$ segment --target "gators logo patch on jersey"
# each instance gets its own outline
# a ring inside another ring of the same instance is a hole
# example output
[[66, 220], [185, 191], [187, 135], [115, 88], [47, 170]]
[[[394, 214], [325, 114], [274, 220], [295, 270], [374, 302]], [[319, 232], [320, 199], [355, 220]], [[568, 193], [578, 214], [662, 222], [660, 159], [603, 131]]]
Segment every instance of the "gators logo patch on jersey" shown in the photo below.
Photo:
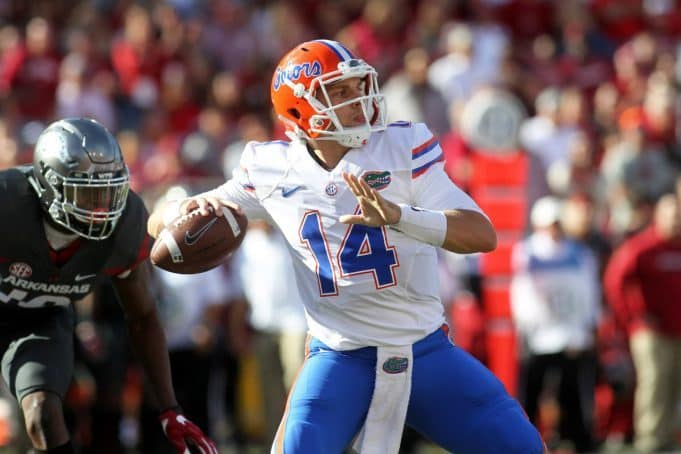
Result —
[[387, 187], [391, 182], [391, 175], [389, 171], [369, 171], [364, 173], [363, 178], [372, 189], [381, 190]]

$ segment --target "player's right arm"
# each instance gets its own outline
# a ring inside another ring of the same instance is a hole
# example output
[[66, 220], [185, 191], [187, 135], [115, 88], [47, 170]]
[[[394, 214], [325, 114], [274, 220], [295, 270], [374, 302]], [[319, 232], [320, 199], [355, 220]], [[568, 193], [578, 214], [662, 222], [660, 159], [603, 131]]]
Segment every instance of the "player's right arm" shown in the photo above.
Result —
[[179, 216], [186, 214], [196, 209], [204, 216], [210, 214], [213, 210], [218, 217], [224, 215], [220, 208], [223, 206], [234, 208], [237, 212], [241, 213], [241, 207], [236, 203], [207, 193], [184, 199], [172, 200], [164, 203], [158, 208], [154, 210], [149, 217], [147, 224], [147, 230], [150, 236], [156, 238], [163, 228]]
[[169, 201], [156, 208], [149, 217], [147, 224], [148, 233], [155, 238], [165, 226], [169, 225], [174, 219], [198, 208], [202, 215], [207, 215], [213, 210], [218, 216], [222, 215], [221, 206], [231, 207], [240, 212], [244, 212], [249, 217], [260, 217], [264, 216], [264, 211], [255, 193], [254, 186], [250, 180], [248, 173], [248, 167], [252, 165], [255, 157], [252, 144], [250, 142], [244, 150], [240, 163], [240, 167], [234, 170], [233, 178], [222, 185], [212, 190], [189, 198]]

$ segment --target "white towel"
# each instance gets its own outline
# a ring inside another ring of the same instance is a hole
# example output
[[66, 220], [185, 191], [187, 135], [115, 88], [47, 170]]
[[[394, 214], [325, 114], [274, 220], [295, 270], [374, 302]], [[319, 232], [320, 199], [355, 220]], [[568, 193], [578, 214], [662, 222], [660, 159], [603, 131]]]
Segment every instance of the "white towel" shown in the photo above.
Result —
[[376, 380], [371, 402], [364, 425], [356, 437], [352, 447], [355, 452], [361, 454], [398, 454], [410, 397], [413, 361], [412, 345], [397, 347], [377, 347]]

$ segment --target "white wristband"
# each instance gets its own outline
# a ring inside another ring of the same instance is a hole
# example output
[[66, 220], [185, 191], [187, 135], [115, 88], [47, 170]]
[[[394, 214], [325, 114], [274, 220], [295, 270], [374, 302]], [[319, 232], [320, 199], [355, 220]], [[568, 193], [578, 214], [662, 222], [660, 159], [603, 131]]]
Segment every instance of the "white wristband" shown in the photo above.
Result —
[[399, 204], [401, 211], [401, 216], [399, 222], [390, 227], [422, 242], [438, 247], [442, 246], [446, 237], [447, 225], [447, 220], [444, 212], [423, 209], [403, 204]]

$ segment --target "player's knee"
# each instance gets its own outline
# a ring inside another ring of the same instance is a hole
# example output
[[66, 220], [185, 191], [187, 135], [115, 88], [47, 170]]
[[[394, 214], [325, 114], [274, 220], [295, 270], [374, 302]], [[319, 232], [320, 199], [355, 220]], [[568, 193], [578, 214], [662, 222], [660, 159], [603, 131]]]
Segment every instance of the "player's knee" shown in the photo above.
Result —
[[495, 448], [495, 452], [502, 452], [510, 454], [541, 454], [545, 453], [545, 446], [537, 430], [519, 409], [514, 409], [509, 411], [495, 419], [493, 433], [489, 440], [494, 440]]
[[295, 424], [289, 425], [286, 429], [285, 436], [283, 442], [284, 448], [283, 453], [310, 454], [316, 454], [324, 452], [329, 452], [328, 440], [324, 444], [324, 438], [320, 427], [316, 425], [305, 422], [300, 422]]
[[30, 394], [23, 398], [21, 404], [24, 415], [24, 419], [27, 433], [34, 445], [35, 446], [50, 446], [56, 443], [64, 441], [64, 424], [61, 403], [58, 397], [53, 394], [40, 391]]

